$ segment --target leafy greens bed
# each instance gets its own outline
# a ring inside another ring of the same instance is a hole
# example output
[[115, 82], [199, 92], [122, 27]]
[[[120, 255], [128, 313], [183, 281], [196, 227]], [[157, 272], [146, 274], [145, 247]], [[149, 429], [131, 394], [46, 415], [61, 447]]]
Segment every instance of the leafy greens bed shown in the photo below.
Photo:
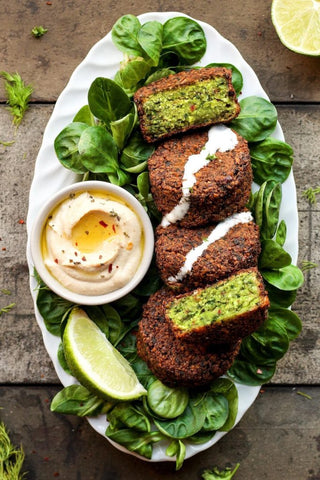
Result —
[[[181, 467], [186, 453], [186, 444], [199, 444], [208, 442], [219, 431], [228, 431], [235, 424], [238, 407], [238, 391], [233, 381], [246, 385], [258, 386], [270, 380], [274, 374], [277, 361], [286, 353], [290, 341], [297, 337], [301, 329], [300, 319], [288, 308], [294, 302], [297, 290], [303, 283], [303, 274], [292, 262], [291, 257], [285, 249], [287, 224], [280, 217], [282, 185], [290, 174], [293, 158], [292, 148], [284, 142], [272, 137], [277, 124], [277, 111], [267, 99], [257, 96], [247, 96], [240, 101], [241, 114], [229, 125], [249, 142], [255, 186], [248, 206], [260, 228], [262, 250], [259, 261], [259, 268], [265, 280], [271, 303], [268, 319], [255, 333], [243, 340], [240, 353], [229, 372], [227, 378], [220, 378], [202, 392], [180, 388], [170, 389], [156, 379], [136, 353], [134, 330], [141, 316], [143, 303], [162, 285], [155, 266], [151, 265], [148, 275], [133, 292], [111, 304], [84, 308], [89, 317], [96, 323], [110, 341], [130, 362], [140, 381], [148, 391], [147, 397], [128, 403], [105, 402], [80, 385], [69, 385], [57, 394], [51, 405], [52, 411], [83, 416], [107, 415], [109, 424], [106, 434], [111, 440], [144, 457], [151, 458], [154, 444], [166, 439], [166, 455], [176, 458], [177, 469]], [[92, 83], [88, 92], [88, 104], [81, 107], [71, 123], [58, 134], [54, 143], [56, 155], [63, 166], [86, 179], [98, 179], [117, 184], [134, 194], [146, 209], [154, 225], [159, 222], [160, 216], [153, 202], [148, 180], [147, 161], [154, 147], [144, 142], [139, 131], [136, 109], [132, 99], [133, 93], [141, 86], [180, 70], [194, 68], [206, 52], [206, 38], [202, 28], [197, 22], [187, 17], [171, 17], [163, 24], [157, 21], [149, 21], [141, 25], [137, 17], [126, 15], [118, 20], [112, 30], [112, 41], [124, 54], [124, 59], [113, 79], [98, 77]], [[37, 306], [48, 331], [57, 337], [61, 337], [69, 314], [74, 305], [52, 293], [38, 277]], [[231, 69], [235, 89], [239, 95], [243, 88], [242, 73], [230, 63], [209, 65], [223, 65]], [[71, 373], [65, 360], [62, 343], [57, 353], [60, 364], [67, 373]]]

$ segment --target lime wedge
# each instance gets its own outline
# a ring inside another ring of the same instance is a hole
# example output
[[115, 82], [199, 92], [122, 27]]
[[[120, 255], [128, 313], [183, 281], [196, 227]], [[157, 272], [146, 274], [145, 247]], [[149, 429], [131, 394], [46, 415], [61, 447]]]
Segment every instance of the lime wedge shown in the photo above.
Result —
[[271, 14], [272, 22], [281, 41], [286, 47], [297, 53], [315, 56], [320, 56], [320, 0], [273, 0], [272, 5]]
[[67, 323], [63, 336], [63, 344], [66, 360], [71, 370], [80, 383], [99, 396], [106, 399], [129, 400], [135, 399], [147, 393], [143, 386], [140, 383], [135, 373], [129, 363], [109, 341], [103, 333], [87, 315], [84, 311], [77, 307], [72, 310]]

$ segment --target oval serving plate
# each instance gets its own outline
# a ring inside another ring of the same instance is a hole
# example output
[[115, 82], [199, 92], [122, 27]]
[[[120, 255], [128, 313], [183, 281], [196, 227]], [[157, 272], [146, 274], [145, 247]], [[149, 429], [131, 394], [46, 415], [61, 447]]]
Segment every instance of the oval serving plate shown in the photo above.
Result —
[[[77, 176], [62, 166], [55, 155], [54, 146], [54, 139], [58, 134], [73, 118], [81, 106], [87, 104], [87, 92], [93, 80], [99, 76], [113, 78], [122, 59], [122, 53], [113, 45], [110, 31], [105, 37], [95, 44], [86, 57], [74, 71], [67, 85], [59, 97], [44, 133], [43, 140], [36, 162], [34, 176], [30, 191], [27, 224], [28, 239], [27, 252], [27, 258], [30, 274], [30, 288], [34, 303], [36, 319], [41, 330], [45, 347], [52, 361], [57, 374], [61, 382], [65, 386], [77, 383], [76, 379], [66, 373], [59, 364], [56, 353], [61, 339], [47, 332], [44, 322], [36, 306], [36, 281], [33, 276], [33, 267], [30, 251], [29, 239], [33, 221], [41, 205], [61, 188], [77, 180]], [[204, 66], [209, 63], [217, 62], [234, 64], [242, 73], [244, 82], [243, 90], [240, 99], [252, 95], [268, 98], [252, 68], [248, 65], [234, 45], [224, 38], [209, 24], [196, 20], [203, 27], [207, 40], [207, 52], [198, 64]], [[281, 206], [280, 217], [286, 220], [287, 227], [287, 239], [285, 247], [292, 257], [293, 264], [297, 262], [298, 246], [298, 219], [294, 178], [292, 172], [282, 187], [284, 201]], [[239, 396], [239, 407], [235, 425], [239, 421], [258, 395], [260, 387], [255, 387], [236, 384]], [[188, 16], [179, 12], [151, 12], [138, 16], [141, 23], [156, 20], [162, 23], [175, 16]], [[217, 442], [227, 432], [218, 432], [211, 440], [201, 445], [187, 445], [186, 459], [208, 448]], [[162, 442], [155, 444], [151, 461], [176, 461], [166, 455], [165, 451], [168, 444]], [[104, 414], [95, 418], [88, 418], [89, 423], [99, 433], [104, 436], [108, 424]], [[285, 140], [279, 122], [273, 135], [276, 139]], [[115, 443], [108, 439], [115, 447], [127, 453], [138, 456]]]

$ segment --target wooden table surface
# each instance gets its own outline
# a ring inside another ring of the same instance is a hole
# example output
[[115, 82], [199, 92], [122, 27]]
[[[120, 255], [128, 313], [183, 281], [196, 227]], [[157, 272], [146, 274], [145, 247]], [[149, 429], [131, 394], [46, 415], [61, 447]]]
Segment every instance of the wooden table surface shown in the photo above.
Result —
[[[0, 84], [0, 141], [16, 141], [9, 148], [0, 144], [1, 199], [0, 230], [1, 280], [0, 307], [15, 302], [15, 308], [0, 317], [0, 408], [0, 417], [7, 425], [16, 444], [22, 443], [26, 453], [25, 468], [28, 479], [44, 480], [59, 478], [68, 480], [129, 479], [200, 479], [202, 470], [217, 465], [221, 468], [241, 463], [235, 476], [236, 480], [320, 480], [320, 326], [319, 319], [320, 283], [320, 267], [310, 270], [293, 308], [303, 320], [303, 331], [279, 365], [271, 385], [265, 386], [254, 404], [235, 428], [212, 448], [186, 461], [181, 471], [174, 472], [174, 463], [148, 463], [120, 452], [94, 431], [84, 419], [50, 413], [50, 399], [60, 388], [58, 379], [42, 342], [40, 331], [36, 323], [28, 282], [28, 272], [25, 254], [26, 226], [21, 220], [27, 219], [28, 195], [35, 161], [45, 127], [55, 102], [74, 69], [84, 58], [91, 46], [108, 32], [118, 17], [127, 13], [138, 14], [149, 11], [180, 11], [211, 24], [224, 36], [234, 43], [257, 74], [264, 88], [277, 107], [280, 121], [287, 141], [293, 146], [295, 153], [294, 167], [299, 215], [299, 260], [320, 261], [320, 203], [312, 205], [301, 195], [304, 189], [320, 185], [319, 148], [320, 118], [320, 59], [294, 54], [281, 44], [273, 28], [270, 17], [270, 1], [262, 0], [176, 1], [148, 0], [117, 1], [101, 0], [35, 1], [1, 0], [0, 35], [0, 71], [19, 72], [25, 82], [33, 84], [34, 90], [29, 110], [17, 131], [13, 128], [5, 103], [6, 99], [2, 80]], [[29, 34], [35, 25], [43, 25], [49, 32], [38, 40]], [[308, 394], [309, 398], [298, 393]]]

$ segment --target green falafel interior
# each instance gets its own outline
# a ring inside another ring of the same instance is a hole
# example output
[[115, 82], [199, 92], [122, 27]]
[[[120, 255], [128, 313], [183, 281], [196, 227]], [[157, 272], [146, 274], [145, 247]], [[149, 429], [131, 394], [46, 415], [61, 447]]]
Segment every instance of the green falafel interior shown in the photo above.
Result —
[[263, 284], [261, 280], [260, 275], [255, 269], [249, 269], [240, 272], [226, 279], [206, 288], [197, 290], [194, 293], [181, 296], [172, 301], [167, 309], [167, 315], [176, 328], [183, 332], [211, 325], [217, 322], [226, 322], [236, 317], [252, 311], [264, 305], [265, 297], [261, 294], [263, 290]]

